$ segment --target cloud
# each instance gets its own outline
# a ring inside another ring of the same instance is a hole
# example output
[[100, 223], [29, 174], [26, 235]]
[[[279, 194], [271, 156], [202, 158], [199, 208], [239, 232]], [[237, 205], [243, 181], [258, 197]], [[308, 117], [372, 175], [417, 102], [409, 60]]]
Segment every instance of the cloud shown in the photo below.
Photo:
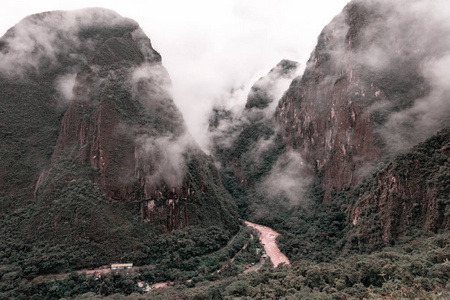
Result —
[[181, 187], [186, 171], [185, 155], [187, 155], [187, 150], [192, 144], [192, 136], [186, 135], [175, 137], [173, 135], [159, 136], [153, 136], [144, 134], [137, 137], [135, 141], [139, 155], [143, 161], [142, 165], [147, 176], [145, 180], [147, 186], [155, 187], [161, 184], [165, 184], [170, 188], [177, 188]]
[[[207, 132], [208, 116], [211, 110], [218, 102], [229, 102], [233, 105], [245, 103], [250, 88], [257, 79], [263, 75], [281, 59], [291, 59], [300, 62], [304, 65], [315, 44], [318, 34], [325, 24], [342, 9], [348, 0], [331, 0], [303, 1], [281, 0], [275, 6], [272, 1], [245, 2], [236, 0], [215, 2], [203, 0], [182, 1], [176, 0], [143, 2], [135, 0], [125, 2], [98, 0], [81, 0], [74, 2], [47, 0], [25, 4], [19, 1], [5, 0], [2, 4], [4, 14], [0, 20], [0, 32], [4, 32], [7, 27], [12, 25], [25, 15], [45, 10], [66, 9], [74, 9], [91, 6], [108, 7], [137, 21], [160, 53], [174, 83], [174, 99], [182, 112], [190, 131], [203, 148], [208, 144]], [[70, 18], [63, 17], [66, 21], [60, 25], [70, 24]], [[240, 93], [234, 92], [231, 99], [230, 91], [242, 89]], [[115, 16], [110, 16], [109, 20], [114, 20]], [[75, 19], [75, 25], [80, 21]], [[15, 69], [12, 64], [10, 70]], [[109, 18], [99, 17], [104, 20]]]
[[397, 153], [406, 149], [429, 137], [445, 126], [450, 126], [450, 89], [448, 85], [450, 77], [450, 54], [450, 2], [438, 0], [438, 1], [419, 0], [407, 1], [403, 0], [394, 2], [386, 1], [371, 1], [362, 3], [374, 9], [382, 18], [376, 19], [368, 25], [364, 32], [364, 39], [372, 42], [369, 48], [362, 51], [355, 56], [359, 64], [363, 65], [373, 72], [384, 75], [390, 81], [386, 83], [388, 89], [398, 89], [397, 95], [388, 95], [389, 101], [375, 102], [370, 109], [387, 116], [387, 120], [377, 132], [381, 135], [387, 146], [390, 153]]
[[173, 102], [170, 91], [171, 89], [171, 83], [167, 72], [162, 65], [145, 63], [135, 68], [134, 68], [130, 75], [130, 79], [133, 93], [136, 96], [140, 96], [141, 103], [148, 109], [152, 109], [156, 101], [160, 106], [162, 102]]
[[[234, 90], [229, 94], [229, 98], [216, 103], [209, 116], [209, 133], [204, 137], [208, 138], [208, 149], [215, 147], [225, 148], [230, 147], [240, 134], [243, 129], [259, 121], [270, 122], [273, 116], [279, 100], [287, 89], [294, 78], [298, 76], [300, 71], [298, 63], [291, 61], [283, 60], [270, 70], [270, 72], [256, 81], [252, 86], [249, 92], [245, 89]], [[238, 97], [243, 97], [242, 92], [247, 92], [246, 103], [240, 103], [234, 100]], [[212, 127], [210, 123], [216, 123]]]
[[57, 90], [61, 95], [62, 97], [60, 98], [65, 105], [66, 105], [72, 101], [74, 97], [74, 93], [73, 90], [76, 80], [77, 73], [69, 73], [61, 76], [56, 79], [56, 81], [55, 85]]
[[[412, 0], [389, 1], [385, 0], [354, 0], [347, 7], [347, 14], [338, 15], [323, 31], [325, 39], [316, 47], [317, 54], [324, 54], [320, 60], [318, 55], [314, 55], [307, 68], [316, 72], [327, 70], [317, 89], [316, 105], [328, 105], [330, 98], [320, 91], [329, 91], [341, 76], [346, 75], [350, 84], [347, 91], [361, 96], [357, 101], [366, 101], [376, 127], [375, 130], [385, 146], [385, 151], [389, 154], [398, 153], [429, 137], [441, 128], [450, 125], [449, 96], [447, 85], [449, 64], [448, 55], [450, 48], [450, 1]], [[322, 64], [326, 64], [325, 68], [316, 68]], [[350, 19], [352, 23], [350, 28], [347, 24]]]
[[[41, 66], [51, 66], [58, 61], [58, 56], [63, 54], [64, 58], [79, 59], [86, 63], [87, 59], [85, 57], [77, 55], [76, 50], [80, 45], [79, 31], [90, 26], [112, 26], [128, 24], [137, 24], [128, 19], [123, 18], [113, 11], [104, 9], [83, 9], [72, 11], [59, 11], [48, 13], [41, 13], [25, 18], [8, 31], [2, 38], [4, 44], [0, 50], [0, 73], [8, 76], [21, 77], [24, 71], [31, 70], [38, 71]], [[84, 41], [84, 46], [89, 46], [89, 40]]]
[[392, 114], [387, 122], [379, 132], [387, 142], [391, 151], [395, 153], [411, 147], [436, 133], [439, 130], [450, 125], [450, 87], [448, 83], [450, 80], [450, 55], [443, 56], [445, 57], [429, 60], [424, 67], [424, 76], [431, 86], [431, 90], [429, 94], [423, 98], [415, 99], [411, 107]]
[[127, 130], [135, 136], [135, 143], [140, 163], [140, 166], [144, 168], [146, 186], [151, 187], [155, 187], [163, 184], [170, 188], [180, 188], [185, 178], [186, 170], [186, 160], [189, 156], [191, 149], [195, 148], [194, 140], [186, 129], [182, 116], [172, 99], [171, 90], [172, 85], [166, 69], [160, 63], [145, 63], [132, 70], [129, 76], [129, 83], [131, 87], [132, 96], [139, 101], [147, 112], [147, 121], [151, 122], [139, 127], [135, 125]]
[[[268, 1], [254, 2], [230, 1], [231, 5], [221, 4], [213, 8], [208, 5], [204, 8], [195, 0], [192, 7], [204, 13], [193, 21], [187, 20], [185, 29], [176, 28], [175, 35], [161, 37], [156, 28], [151, 30], [151, 36], [155, 45], [162, 54], [164, 63], [172, 78], [174, 85], [174, 100], [180, 108], [191, 132], [203, 149], [207, 149], [209, 141], [207, 134], [209, 112], [216, 106], [229, 108], [235, 105], [244, 105], [252, 85], [281, 59], [291, 59], [296, 61], [305, 62], [314, 46], [317, 36], [325, 23], [342, 8], [347, 1], [335, 1], [331, 4], [327, 1], [301, 4], [297, 1], [281, 1], [274, 5]], [[315, 18], [305, 17], [310, 14]], [[188, 17], [180, 16], [181, 20]]]
[[305, 202], [306, 200], [304, 196], [307, 187], [311, 182], [312, 177], [306, 163], [304, 162], [299, 153], [291, 151], [280, 156], [276, 163], [275, 163], [267, 177], [261, 182], [259, 189], [270, 196], [286, 202], [281, 202], [280, 205], [287, 207], [295, 207]]
[[130, 77], [130, 84], [133, 97], [137, 98], [147, 111], [154, 130], [158, 130], [160, 135], [168, 132], [176, 137], [185, 134], [186, 127], [181, 113], [174, 103], [172, 96], [172, 85], [168, 74], [165, 68], [159, 63], [145, 63], [132, 70]]
[[249, 211], [251, 211], [251, 219], [257, 221], [271, 222], [279, 218], [279, 214], [287, 213], [295, 209], [308, 210], [312, 203], [306, 194], [311, 184], [313, 176], [310, 169], [297, 152], [289, 151], [280, 156], [276, 162], [272, 167], [271, 171], [264, 177], [262, 181], [255, 186], [255, 194], [250, 196]]
[[283, 60], [275, 66], [267, 75], [260, 78], [259, 80], [255, 82], [251, 88], [247, 98], [246, 108], [264, 110], [265, 115], [269, 118], [271, 118], [275, 111], [279, 100], [287, 89], [294, 78], [300, 75], [301, 71], [298, 63], [288, 60]]

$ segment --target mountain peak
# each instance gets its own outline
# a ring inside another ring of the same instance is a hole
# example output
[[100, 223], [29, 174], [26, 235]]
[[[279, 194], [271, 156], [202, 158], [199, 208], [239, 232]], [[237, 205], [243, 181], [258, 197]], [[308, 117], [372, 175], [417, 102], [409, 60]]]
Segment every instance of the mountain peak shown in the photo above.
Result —
[[280, 94], [280, 90], [284, 91], [286, 87], [280, 87], [285, 82], [290, 82], [295, 75], [299, 65], [298, 63], [287, 59], [283, 59], [273, 68], [270, 71], [266, 76], [260, 78], [252, 87], [248, 96], [245, 108], [250, 109], [254, 108], [259, 109], [266, 109], [272, 102], [280, 100], [276, 97]]

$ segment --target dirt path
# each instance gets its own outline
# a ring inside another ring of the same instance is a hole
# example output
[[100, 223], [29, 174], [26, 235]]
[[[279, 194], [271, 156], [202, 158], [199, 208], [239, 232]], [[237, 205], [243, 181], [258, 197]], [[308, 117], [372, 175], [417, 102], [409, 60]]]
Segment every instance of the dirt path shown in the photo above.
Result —
[[261, 243], [264, 247], [266, 253], [270, 258], [275, 268], [281, 263], [290, 264], [289, 260], [279, 249], [276, 242], [276, 238], [279, 234], [271, 228], [257, 224], [245, 221], [246, 225], [255, 229], [259, 232], [259, 236]]

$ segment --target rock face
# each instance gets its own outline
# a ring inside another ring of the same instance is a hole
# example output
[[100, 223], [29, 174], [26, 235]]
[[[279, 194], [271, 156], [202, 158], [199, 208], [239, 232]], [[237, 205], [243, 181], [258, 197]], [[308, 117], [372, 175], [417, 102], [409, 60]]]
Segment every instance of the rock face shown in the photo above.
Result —
[[[282, 134], [288, 148], [297, 150], [308, 163], [313, 166], [322, 177], [325, 190], [324, 201], [328, 201], [333, 190], [340, 191], [347, 186], [353, 186], [380, 161], [423, 140], [448, 124], [448, 102], [444, 96], [437, 102], [433, 96], [438, 88], [427, 70], [429, 61], [440, 58], [447, 46], [445, 42], [428, 43], [432, 35], [449, 36], [450, 31], [446, 28], [440, 28], [432, 21], [425, 23], [428, 11], [414, 14], [402, 3], [391, 4], [384, 1], [352, 1], [322, 32], [302, 77], [295, 80], [279, 104], [276, 113], [276, 120], [282, 128]], [[434, 124], [418, 117], [419, 113], [437, 116]], [[415, 5], [420, 5], [421, 1], [414, 1]], [[423, 108], [428, 102], [429, 110]]]
[[[140, 216], [156, 225], [162, 225], [166, 232], [192, 225], [210, 226], [217, 225], [233, 228], [237, 226], [235, 205], [223, 187], [211, 160], [197, 146], [187, 131], [182, 117], [170, 96], [170, 79], [161, 62], [161, 56], [152, 47], [150, 41], [135, 22], [121, 17], [110, 11], [96, 9], [73, 12], [53, 12], [31, 16], [9, 31], [2, 39], [1, 48], [2, 56], [12, 64], [14, 49], [19, 42], [29, 42], [32, 54], [39, 52], [43, 44], [53, 52], [44, 52], [23, 64], [21, 72], [6, 63], [2, 69], [2, 83], [7, 93], [2, 97], [6, 106], [13, 102], [25, 112], [27, 102], [15, 96], [21, 90], [32, 91], [34, 86], [42, 85], [48, 88], [39, 90], [42, 94], [34, 99], [26, 97], [45, 112], [30, 119], [43, 125], [35, 127], [32, 134], [26, 133], [26, 126], [11, 134], [25, 139], [24, 146], [32, 139], [42, 139], [43, 149], [22, 150], [27, 159], [29, 176], [19, 179], [21, 186], [32, 192], [34, 200], [43, 205], [49, 205], [64, 195], [54, 192], [62, 187], [65, 182], [76, 182], [87, 179], [95, 186], [99, 188], [110, 201], [130, 202], [140, 206]], [[7, 157], [2, 166], [2, 178], [19, 177], [10, 153], [2, 153]], [[12, 138], [8, 138], [6, 124], [1, 125], [9, 149], [14, 152], [20, 145]], [[31, 37], [30, 30], [35, 30], [41, 34], [39, 41]], [[14, 192], [14, 186], [12, 182], [5, 184], [7, 190]], [[18, 116], [17, 127], [24, 121], [22, 112]], [[52, 31], [60, 20], [64, 20], [56, 33]]]
[[9, 30], [0, 40], [0, 55], [2, 62], [0, 68], [1, 102], [1, 118], [0, 131], [2, 140], [0, 170], [1, 195], [6, 197], [2, 204], [8, 203], [2, 213], [12, 209], [21, 201], [13, 201], [11, 197], [17, 197], [26, 201], [32, 199], [35, 188], [41, 182], [49, 163], [60, 132], [62, 118], [66, 111], [73, 96], [73, 87], [75, 76], [94, 56], [98, 48], [110, 38], [123, 35], [138, 28], [136, 22], [122, 17], [111, 11], [99, 9], [93, 10], [89, 9], [71, 12], [55, 12], [38, 14], [26, 18]]

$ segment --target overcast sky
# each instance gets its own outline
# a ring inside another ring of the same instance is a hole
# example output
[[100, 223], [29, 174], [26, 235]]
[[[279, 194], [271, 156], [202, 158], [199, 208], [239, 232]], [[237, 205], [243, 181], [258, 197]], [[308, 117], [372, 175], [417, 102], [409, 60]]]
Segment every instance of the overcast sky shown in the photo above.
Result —
[[239, 0], [220, 0], [216, 1], [198, 0], [159, 0], [155, 1], [123, 0], [119, 1], [89, 0], [66, 1], [48, 0], [34, 1], [2, 0], [0, 15], [0, 35], [28, 15], [44, 11], [77, 9], [87, 7], [103, 7], [111, 9], [125, 17], [131, 18], [137, 21], [152, 41], [153, 47], [161, 53], [164, 65], [168, 70], [174, 84], [174, 99], [182, 112], [190, 130], [201, 146], [205, 148], [207, 141], [204, 137], [207, 129], [207, 115], [214, 104], [226, 102], [230, 105], [244, 102], [250, 87], [258, 78], [264, 75], [282, 59], [297, 60], [303, 67], [316, 43], [317, 37], [324, 26], [329, 23], [334, 16], [338, 14], [349, 0], [258, 0], [253, 1]]

